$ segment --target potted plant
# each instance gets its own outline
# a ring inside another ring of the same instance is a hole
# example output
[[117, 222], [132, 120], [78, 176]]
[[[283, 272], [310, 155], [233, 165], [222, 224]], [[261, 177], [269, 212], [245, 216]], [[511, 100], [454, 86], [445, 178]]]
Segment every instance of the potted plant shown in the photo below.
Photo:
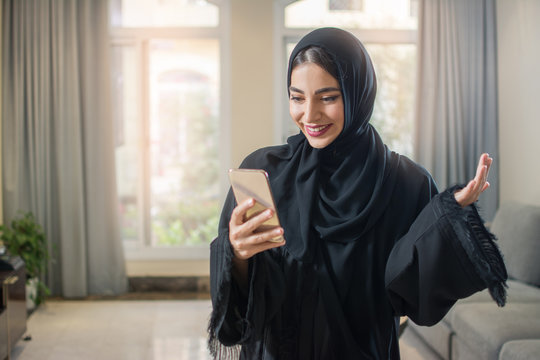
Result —
[[[50, 294], [50, 290], [41, 279], [45, 271], [49, 257], [45, 234], [42, 228], [36, 221], [32, 213], [28, 212], [20, 215], [11, 221], [10, 226], [0, 225], [0, 238], [9, 254], [19, 256], [25, 261], [27, 277], [26, 281], [27, 287], [27, 295], [33, 303], [36, 306], [43, 302], [46, 295]], [[32, 284], [35, 284], [35, 291], [32, 291]]]

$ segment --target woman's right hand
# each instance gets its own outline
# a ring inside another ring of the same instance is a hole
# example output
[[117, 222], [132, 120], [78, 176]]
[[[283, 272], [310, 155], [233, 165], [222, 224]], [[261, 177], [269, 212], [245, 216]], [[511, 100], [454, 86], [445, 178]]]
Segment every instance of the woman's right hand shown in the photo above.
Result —
[[286, 241], [274, 242], [270, 240], [283, 234], [283, 228], [279, 227], [267, 231], [254, 233], [254, 231], [267, 220], [271, 218], [273, 213], [271, 209], [267, 209], [261, 213], [246, 221], [244, 220], [247, 211], [255, 205], [255, 200], [251, 198], [241, 203], [233, 210], [229, 224], [229, 239], [234, 251], [235, 259], [242, 261], [246, 261], [256, 254], [272, 248], [283, 246]]

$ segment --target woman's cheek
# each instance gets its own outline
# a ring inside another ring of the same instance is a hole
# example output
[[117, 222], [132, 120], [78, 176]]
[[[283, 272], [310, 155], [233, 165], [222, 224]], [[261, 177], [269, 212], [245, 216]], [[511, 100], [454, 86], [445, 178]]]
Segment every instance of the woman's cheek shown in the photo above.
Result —
[[293, 105], [291, 105], [290, 108], [290, 115], [294, 122], [298, 124], [300, 120], [301, 114], [297, 106]]

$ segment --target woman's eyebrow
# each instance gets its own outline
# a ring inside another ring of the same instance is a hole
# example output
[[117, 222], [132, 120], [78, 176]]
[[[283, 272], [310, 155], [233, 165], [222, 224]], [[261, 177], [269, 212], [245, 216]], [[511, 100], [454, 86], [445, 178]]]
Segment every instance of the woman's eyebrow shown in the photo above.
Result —
[[315, 93], [317, 95], [322, 93], [329, 92], [340, 91], [340, 89], [335, 87], [327, 87], [316, 90]]
[[[340, 89], [335, 87], [325, 87], [315, 91], [316, 96], [318, 94], [319, 94], [327, 92], [340, 91]], [[289, 89], [291, 92], [295, 92], [299, 93], [304, 94], [304, 91], [292, 86], [290, 86]]]
[[304, 91], [301, 90], [295, 87], [291, 86], [290, 85], [289, 90], [292, 92], [297, 92], [303, 94], [304, 94]]

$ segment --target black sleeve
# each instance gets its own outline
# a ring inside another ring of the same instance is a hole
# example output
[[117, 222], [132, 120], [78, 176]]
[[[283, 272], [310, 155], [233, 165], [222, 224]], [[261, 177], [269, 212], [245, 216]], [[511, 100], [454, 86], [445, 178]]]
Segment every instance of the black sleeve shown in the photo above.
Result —
[[391, 252], [386, 267], [385, 280], [389, 299], [397, 315], [406, 315], [419, 325], [433, 325], [440, 321], [457, 300], [467, 297], [478, 291], [488, 288], [493, 298], [500, 306], [504, 306], [506, 296], [505, 283], [507, 276], [506, 269], [493, 235], [485, 228], [474, 204], [464, 208], [457, 203], [453, 194], [457, 188], [452, 188], [434, 197], [420, 213], [405, 236], [396, 243]]
[[231, 191], [230, 190], [221, 215], [218, 237], [210, 245], [210, 278], [212, 309], [208, 328], [209, 336], [209, 348], [213, 356], [219, 355], [219, 358], [234, 358], [240, 350], [239, 346], [248, 342], [252, 339], [255, 333], [263, 333], [262, 325], [275, 314], [284, 298], [284, 279], [276, 249], [270, 250], [258, 254], [249, 260], [247, 293], [243, 292], [232, 276], [233, 256], [233, 250], [229, 240], [228, 224], [232, 211], [236, 205]]

